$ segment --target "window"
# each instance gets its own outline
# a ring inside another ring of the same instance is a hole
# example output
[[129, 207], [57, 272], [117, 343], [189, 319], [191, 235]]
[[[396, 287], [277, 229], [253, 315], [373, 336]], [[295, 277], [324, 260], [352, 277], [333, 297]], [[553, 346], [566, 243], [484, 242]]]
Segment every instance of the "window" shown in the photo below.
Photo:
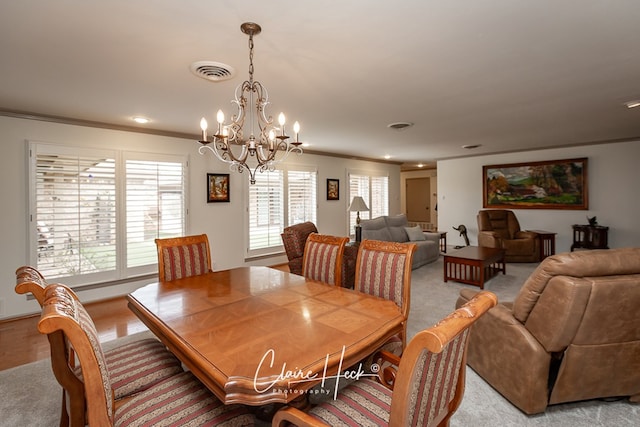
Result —
[[49, 279], [65, 278], [64, 284], [74, 285], [119, 279], [156, 271], [157, 258], [154, 238], [182, 235], [185, 229], [185, 177], [186, 161], [182, 156], [164, 156], [135, 154], [113, 150], [104, 150], [30, 143], [30, 183], [31, 241], [30, 250], [31, 262]]
[[[361, 196], [369, 208], [368, 212], [360, 212], [360, 216], [361, 220], [374, 218], [388, 214], [388, 176], [378, 176], [361, 173], [349, 173], [349, 200], [356, 196]], [[349, 233], [351, 234], [355, 227], [356, 223], [357, 212], [349, 212]]]
[[282, 250], [281, 234], [285, 226], [307, 221], [316, 222], [317, 190], [317, 171], [298, 166], [290, 166], [286, 169], [271, 171], [256, 174], [256, 183], [249, 186], [248, 218], [249, 224], [248, 249], [248, 256], [256, 256]]

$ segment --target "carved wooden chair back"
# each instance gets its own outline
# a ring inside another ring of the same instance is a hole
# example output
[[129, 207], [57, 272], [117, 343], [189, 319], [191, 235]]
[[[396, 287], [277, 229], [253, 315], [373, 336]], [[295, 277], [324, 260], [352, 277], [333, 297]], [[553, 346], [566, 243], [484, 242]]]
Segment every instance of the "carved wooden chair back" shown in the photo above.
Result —
[[308, 236], [304, 250], [302, 276], [332, 285], [341, 286], [342, 274], [342, 266], [344, 250], [345, 246], [349, 239], [348, 237], [339, 237], [313, 233]]
[[[85, 422], [84, 390], [82, 382], [73, 371], [75, 363], [74, 353], [61, 331], [56, 331], [48, 335], [51, 353], [51, 365], [55, 376], [63, 388], [61, 416], [61, 425], [84, 426]], [[38, 302], [42, 308], [44, 306], [45, 292], [48, 282], [38, 270], [31, 266], [22, 266], [16, 270], [16, 282], [15, 291], [19, 294], [31, 293]], [[64, 285], [59, 285], [66, 288], [67, 292], [73, 299], [78, 300], [77, 294]]]
[[410, 243], [401, 243], [371, 240], [364, 240], [360, 243], [357, 257], [354, 289], [361, 292], [380, 297], [393, 301], [397, 304], [405, 318], [400, 338], [403, 350], [406, 346], [406, 321], [408, 317], [410, 304], [410, 293], [412, 258], [417, 245]]
[[211, 260], [210, 249], [208, 239], [206, 234], [173, 238], [157, 239], [155, 241], [157, 247], [158, 257], [159, 281], [170, 281], [193, 276], [205, 274], [211, 271]]
[[[167, 378], [183, 371], [180, 361], [157, 339], [150, 338], [131, 342], [111, 349], [105, 353], [106, 361], [116, 399], [123, 399], [136, 394]], [[74, 349], [62, 331], [56, 331], [47, 335], [50, 345], [52, 370], [56, 378], [63, 388], [61, 418], [61, 426], [86, 426], [86, 403], [82, 373], [76, 362]], [[16, 292], [20, 294], [31, 292], [43, 307], [47, 281], [37, 269], [25, 265], [16, 271]], [[71, 289], [61, 284], [57, 284], [70, 298], [79, 303], [79, 298]]]
[[[401, 398], [394, 398], [391, 405], [390, 425], [448, 425], [449, 420], [461, 403], [465, 386], [466, 352], [470, 328], [484, 313], [497, 304], [497, 298], [492, 292], [482, 291], [466, 304], [443, 319], [436, 325], [417, 334], [411, 341], [404, 352], [394, 385], [393, 394]], [[415, 396], [416, 405], [412, 405], [409, 398]]]
[[15, 291], [19, 294], [24, 294], [31, 293], [42, 307], [44, 300], [44, 290], [48, 284], [47, 280], [44, 277], [37, 269], [31, 266], [21, 266], [16, 271], [16, 282]]
[[41, 333], [48, 335], [53, 349], [52, 337], [61, 336], [68, 341], [73, 348], [81, 367], [84, 382], [83, 386], [86, 393], [87, 407], [87, 420], [90, 425], [111, 425], [113, 421], [114, 399], [104, 354], [100, 345], [98, 334], [92, 321], [82, 304], [73, 297], [63, 285], [52, 284], [46, 287], [42, 316], [38, 324], [38, 328]]

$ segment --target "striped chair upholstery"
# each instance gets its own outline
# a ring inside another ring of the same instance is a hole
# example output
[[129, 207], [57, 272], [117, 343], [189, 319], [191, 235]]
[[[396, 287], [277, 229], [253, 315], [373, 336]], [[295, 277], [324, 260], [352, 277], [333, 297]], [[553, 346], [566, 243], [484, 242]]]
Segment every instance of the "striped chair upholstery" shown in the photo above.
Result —
[[[184, 372], [180, 362], [158, 339], [150, 338], [132, 342], [104, 352], [105, 359], [115, 399], [121, 399], [140, 392], [169, 377]], [[77, 367], [75, 371], [79, 378], [82, 379], [81, 368]]]
[[[158, 340], [152, 338], [132, 342], [104, 352], [105, 359], [116, 399], [122, 399], [144, 390], [158, 382], [183, 371], [180, 361]], [[49, 336], [51, 351], [52, 367], [56, 376], [63, 385], [63, 401], [61, 419], [75, 425], [85, 425], [85, 402], [82, 373], [80, 367], [75, 365], [75, 354], [63, 334], [59, 331]], [[31, 293], [42, 306], [44, 305], [44, 291], [48, 282], [38, 270], [30, 266], [23, 266], [16, 270], [16, 292], [20, 294]], [[64, 285], [59, 285], [65, 288], [67, 296], [75, 301], [79, 300], [76, 294]], [[67, 398], [69, 402], [69, 414], [67, 410]]]
[[219, 400], [195, 378], [191, 372], [185, 372], [160, 383], [156, 386], [135, 396], [116, 409], [114, 420], [114, 426], [142, 427], [181, 426], [226, 426], [230, 427], [254, 425], [254, 418], [243, 405], [225, 405]]
[[406, 322], [409, 312], [409, 304], [412, 260], [416, 245], [412, 243], [402, 243], [365, 240], [360, 243], [358, 257], [356, 263], [356, 272], [354, 289], [358, 291], [390, 300], [395, 302], [401, 310], [405, 318], [400, 336], [393, 337], [386, 345], [385, 349], [399, 356], [406, 345]]
[[388, 426], [391, 407], [392, 391], [384, 385], [376, 381], [368, 379], [363, 379], [353, 383], [342, 389], [336, 399], [330, 399], [313, 408], [308, 414], [314, 418], [329, 426], [343, 426], [347, 425], [370, 426]]
[[87, 421], [88, 425], [113, 426], [204, 426], [222, 425], [230, 426], [253, 425], [253, 418], [244, 407], [236, 405], [225, 406], [188, 372], [179, 373], [163, 380], [117, 405], [114, 402], [111, 377], [107, 366], [106, 357], [99, 342], [98, 335], [92, 320], [80, 302], [75, 299], [63, 285], [51, 284], [45, 290], [45, 299], [42, 316], [38, 326], [41, 333], [49, 334], [61, 331], [75, 350], [83, 373], [87, 412]]
[[158, 252], [158, 259], [159, 277], [160, 281], [170, 281], [193, 276], [201, 275], [211, 271], [211, 262], [209, 244], [207, 234], [197, 235], [174, 238], [160, 239], [155, 240]]
[[341, 286], [342, 278], [342, 265], [344, 250], [345, 246], [349, 239], [348, 237], [341, 237], [322, 235], [315, 233], [311, 233], [308, 237], [304, 248], [302, 275], [305, 277], [332, 285]]
[[464, 393], [467, 341], [472, 324], [498, 302], [495, 294], [482, 290], [474, 298], [432, 327], [421, 331], [412, 339], [401, 358], [386, 354], [389, 360], [396, 364], [393, 383], [384, 385], [369, 379], [357, 380], [340, 391], [335, 399], [328, 399], [305, 413], [293, 407], [287, 407], [276, 412], [272, 426], [284, 426], [288, 424], [314, 426], [392, 426], [396, 427], [417, 426], [445, 426], [460, 404]]

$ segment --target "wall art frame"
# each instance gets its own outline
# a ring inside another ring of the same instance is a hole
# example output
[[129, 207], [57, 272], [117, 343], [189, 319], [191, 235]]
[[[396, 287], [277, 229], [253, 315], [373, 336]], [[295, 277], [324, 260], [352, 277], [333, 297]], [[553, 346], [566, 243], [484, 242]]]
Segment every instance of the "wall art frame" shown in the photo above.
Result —
[[207, 203], [230, 202], [230, 174], [207, 173]]
[[328, 178], [327, 181], [327, 200], [339, 200], [339, 179], [332, 179]]
[[483, 208], [583, 210], [588, 210], [588, 158], [569, 159], [490, 165], [483, 166]]

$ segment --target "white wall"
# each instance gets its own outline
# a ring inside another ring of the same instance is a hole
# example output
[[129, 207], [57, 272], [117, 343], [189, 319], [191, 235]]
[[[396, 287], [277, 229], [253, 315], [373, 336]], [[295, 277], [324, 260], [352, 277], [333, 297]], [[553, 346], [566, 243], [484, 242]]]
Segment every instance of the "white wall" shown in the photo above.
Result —
[[[28, 194], [26, 140], [94, 147], [102, 147], [172, 154], [189, 154], [189, 189], [187, 200], [189, 214], [187, 228], [189, 234], [207, 233], [211, 244], [213, 267], [216, 271], [244, 265], [272, 265], [287, 262], [284, 255], [245, 261], [245, 204], [248, 181], [247, 174], [231, 173], [230, 203], [206, 203], [206, 173], [228, 173], [228, 168], [209, 153], [203, 156], [197, 153], [198, 142], [178, 138], [79, 126], [0, 116], [0, 185], [2, 200], [0, 275], [0, 318], [8, 318], [39, 311], [38, 303], [15, 293], [15, 269], [29, 263], [27, 242], [28, 218]], [[316, 166], [318, 170], [318, 210], [317, 225], [320, 232], [325, 234], [348, 235], [347, 171], [351, 170], [366, 171], [388, 174], [390, 191], [390, 214], [400, 213], [400, 165], [308, 154], [290, 157], [286, 162]], [[102, 299], [130, 292], [145, 282], [127, 283], [108, 288], [81, 292], [79, 296], [84, 301]], [[326, 178], [340, 179], [340, 200], [326, 201]]]
[[437, 166], [438, 176], [438, 206], [439, 230], [448, 231], [448, 245], [464, 245], [464, 240], [452, 227], [463, 223], [467, 228], [471, 245], [477, 244], [478, 227], [476, 217], [478, 210], [482, 209], [482, 166], [487, 165], [588, 157], [588, 184], [589, 210], [556, 210], [522, 209], [514, 210], [523, 229], [540, 229], [556, 232], [556, 252], [568, 252], [573, 241], [572, 224], [587, 224], [586, 216], [597, 216], [598, 224], [609, 227], [609, 246], [613, 248], [633, 246], [640, 247], [640, 191], [638, 187], [640, 180], [640, 141], [633, 142], [591, 145], [578, 147], [524, 152], [439, 161]]

